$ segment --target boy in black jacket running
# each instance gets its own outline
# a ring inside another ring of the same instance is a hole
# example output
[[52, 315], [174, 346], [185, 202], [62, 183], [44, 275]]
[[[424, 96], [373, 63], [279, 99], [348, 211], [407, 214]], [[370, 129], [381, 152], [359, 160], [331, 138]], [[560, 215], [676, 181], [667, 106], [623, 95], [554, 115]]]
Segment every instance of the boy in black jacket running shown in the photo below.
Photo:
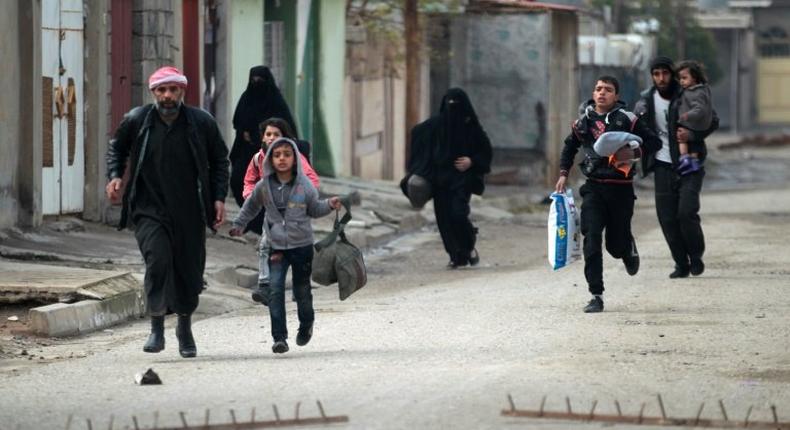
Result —
[[[615, 77], [603, 76], [596, 80], [592, 100], [588, 101], [583, 113], [573, 124], [572, 131], [565, 140], [560, 162], [560, 175], [554, 190], [564, 194], [567, 178], [577, 152], [582, 149], [584, 158], [579, 167], [588, 180], [580, 189], [581, 203], [581, 229], [584, 237], [583, 250], [585, 265], [584, 271], [589, 290], [593, 297], [584, 309], [586, 313], [603, 311], [603, 235], [605, 230], [606, 250], [615, 258], [622, 259], [628, 273], [633, 276], [639, 270], [639, 257], [631, 230], [631, 220], [633, 213], [635, 196], [633, 186], [634, 172], [626, 161], [641, 157], [643, 151], [656, 151], [661, 144], [657, 136], [632, 113], [624, 109], [625, 104], [618, 100], [619, 84]], [[593, 149], [593, 144], [600, 135], [610, 131], [623, 131], [632, 133], [642, 138], [642, 146], [634, 149], [626, 145], [612, 157], [599, 156]]]

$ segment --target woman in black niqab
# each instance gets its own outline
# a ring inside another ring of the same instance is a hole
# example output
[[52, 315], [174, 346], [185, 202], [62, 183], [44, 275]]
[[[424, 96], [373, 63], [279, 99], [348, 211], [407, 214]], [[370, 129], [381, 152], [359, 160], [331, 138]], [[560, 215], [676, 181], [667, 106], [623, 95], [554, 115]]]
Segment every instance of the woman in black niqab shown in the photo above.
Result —
[[470, 264], [475, 266], [479, 261], [479, 256], [475, 248], [477, 230], [469, 219], [470, 210], [469, 203], [472, 194], [482, 195], [484, 191], [484, 175], [490, 172], [492, 153], [490, 141], [482, 127], [467, 95], [461, 88], [451, 88], [443, 97], [438, 114], [414, 127], [411, 133], [411, 151], [407, 175], [401, 183], [402, 190], [408, 195], [408, 179], [413, 174], [419, 175], [431, 183], [436, 219], [445, 249], [451, 258], [448, 267], [453, 268]]
[[252, 157], [260, 148], [261, 141], [258, 127], [261, 122], [272, 117], [278, 117], [284, 119], [291, 127], [295, 134], [297, 129], [289, 108], [279, 89], [269, 68], [265, 66], [255, 66], [250, 69], [248, 87], [241, 96], [233, 116], [233, 125], [236, 133], [233, 145], [229, 156], [231, 163], [231, 170], [230, 187], [237, 204], [241, 206], [244, 200], [242, 196], [244, 176], [248, 165]]

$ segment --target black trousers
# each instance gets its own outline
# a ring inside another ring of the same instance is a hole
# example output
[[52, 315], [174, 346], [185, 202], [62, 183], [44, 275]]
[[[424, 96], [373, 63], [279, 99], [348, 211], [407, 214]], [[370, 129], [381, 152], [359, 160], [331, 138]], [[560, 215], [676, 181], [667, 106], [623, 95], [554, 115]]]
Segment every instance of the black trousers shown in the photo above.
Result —
[[151, 316], [162, 316], [169, 313], [190, 314], [198, 307], [199, 295], [203, 289], [203, 281], [202, 277], [205, 265], [205, 228], [195, 232], [187, 238], [179, 238], [180, 234], [169, 229], [161, 222], [147, 217], [138, 217], [135, 221], [135, 235], [146, 266], [144, 280], [147, 314]]
[[701, 259], [705, 250], [705, 243], [699, 214], [700, 206], [700, 194], [705, 174], [704, 169], [688, 175], [680, 176], [674, 170], [671, 164], [657, 161], [654, 172], [655, 180], [655, 200], [658, 219], [664, 236], [676, 265], [680, 268], [687, 269], [690, 263], [690, 259]]
[[610, 184], [600, 183], [589, 180], [580, 188], [580, 194], [582, 198], [581, 215], [581, 228], [583, 237], [584, 271], [590, 294], [602, 294], [604, 290], [603, 273], [603, 242], [605, 233], [606, 249], [611, 256], [618, 259], [623, 258], [631, 250], [631, 244], [634, 240], [631, 231], [631, 223], [634, 207], [635, 196], [632, 184]]
[[444, 185], [435, 184], [433, 189], [434, 209], [437, 223], [445, 249], [454, 263], [460, 265], [468, 265], [470, 254], [475, 246], [477, 231], [469, 219], [471, 193], [466, 190], [465, 181], [460, 180]]

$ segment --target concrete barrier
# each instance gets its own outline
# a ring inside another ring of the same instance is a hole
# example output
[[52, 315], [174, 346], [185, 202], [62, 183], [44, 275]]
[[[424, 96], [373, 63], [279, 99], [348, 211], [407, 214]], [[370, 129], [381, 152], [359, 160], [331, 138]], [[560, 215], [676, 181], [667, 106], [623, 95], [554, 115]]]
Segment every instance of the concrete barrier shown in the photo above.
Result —
[[142, 317], [145, 312], [145, 299], [142, 289], [135, 289], [118, 294], [103, 300], [84, 300], [69, 304], [63, 303], [56, 303], [31, 309], [29, 313], [29, 320], [31, 328], [37, 333], [49, 336], [69, 336], [87, 333], [114, 325], [134, 317]]

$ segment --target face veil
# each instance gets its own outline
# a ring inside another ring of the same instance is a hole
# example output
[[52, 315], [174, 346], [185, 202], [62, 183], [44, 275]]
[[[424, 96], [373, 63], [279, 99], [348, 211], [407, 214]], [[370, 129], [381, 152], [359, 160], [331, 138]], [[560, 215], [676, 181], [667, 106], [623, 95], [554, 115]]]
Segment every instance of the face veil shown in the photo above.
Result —
[[481, 127], [477, 116], [467, 94], [461, 88], [451, 88], [443, 97], [440, 107], [436, 126], [433, 153], [434, 164], [444, 167], [452, 164], [455, 159], [462, 156], [467, 156], [474, 150], [475, 140], [480, 134]]
[[260, 142], [258, 128], [259, 123], [271, 117], [279, 117], [288, 122], [295, 134], [296, 127], [290, 110], [280, 90], [276, 85], [273, 75], [267, 66], [255, 66], [250, 69], [248, 85], [241, 97], [234, 113], [233, 122], [234, 128], [238, 131], [247, 131], [253, 137], [252, 142]]

